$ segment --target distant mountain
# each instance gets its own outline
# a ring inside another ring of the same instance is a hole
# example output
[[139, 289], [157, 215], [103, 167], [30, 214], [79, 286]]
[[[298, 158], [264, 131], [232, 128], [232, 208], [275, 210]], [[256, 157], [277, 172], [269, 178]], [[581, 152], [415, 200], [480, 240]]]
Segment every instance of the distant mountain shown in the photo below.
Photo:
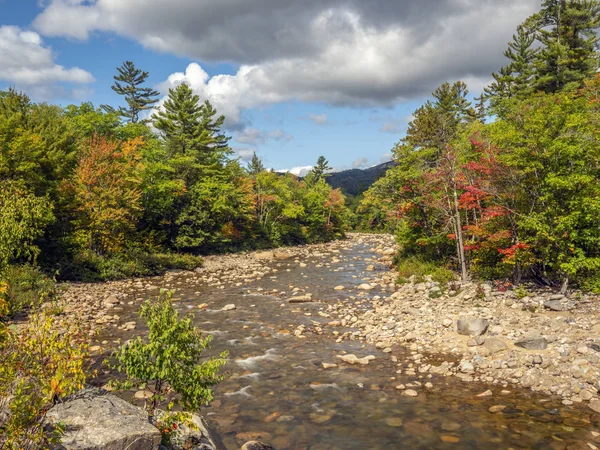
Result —
[[354, 169], [332, 173], [327, 178], [328, 184], [334, 188], [341, 188], [344, 193], [354, 196], [365, 191], [378, 179], [385, 174], [387, 170], [395, 165], [394, 161], [389, 161], [379, 165], [365, 169]]

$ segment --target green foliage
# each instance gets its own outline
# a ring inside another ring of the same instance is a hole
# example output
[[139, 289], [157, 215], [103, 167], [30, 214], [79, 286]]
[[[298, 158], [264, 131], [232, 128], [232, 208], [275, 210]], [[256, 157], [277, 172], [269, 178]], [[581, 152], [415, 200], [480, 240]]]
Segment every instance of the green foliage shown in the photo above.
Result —
[[181, 404], [184, 410], [191, 412], [199, 410], [201, 406], [208, 404], [213, 398], [213, 392], [211, 388], [224, 378], [218, 371], [225, 363], [226, 353], [222, 353], [219, 357], [203, 358], [202, 354], [211, 341], [211, 336], [203, 337], [198, 329], [193, 326], [191, 316], [180, 318], [172, 303], [173, 292], [162, 291], [156, 301], [146, 301], [141, 308], [140, 316], [146, 320], [149, 330], [147, 342], [138, 337], [115, 351], [116, 368], [127, 376], [127, 381], [115, 384], [120, 388], [128, 388], [135, 387], [148, 390], [151, 394], [146, 400], [146, 406], [149, 416], [155, 416], [159, 408], [164, 405], [169, 413], [176, 404]]
[[12, 261], [35, 261], [40, 252], [39, 248], [36, 244], [36, 240], [44, 233], [44, 229], [55, 219], [52, 213], [52, 205], [46, 197], [37, 197], [17, 181], [5, 181], [0, 186], [0, 216], [2, 221], [0, 225], [0, 272]]
[[426, 276], [430, 276], [432, 281], [437, 282], [444, 287], [447, 283], [456, 279], [455, 273], [447, 268], [433, 262], [424, 260], [418, 257], [402, 258], [396, 265], [398, 272], [398, 283], [407, 283], [410, 277], [414, 276], [415, 283], [426, 281]]
[[0, 341], [0, 398], [7, 400], [9, 413], [7, 419], [0, 423], [0, 447], [9, 450], [20, 450], [26, 448], [49, 448], [59, 443], [63, 428], [59, 423], [50, 428], [44, 423], [46, 413], [51, 406], [61, 399], [81, 389], [86, 379], [83, 368], [87, 352], [86, 338], [75, 324], [57, 329], [51, 317], [43, 315], [33, 315], [24, 329], [18, 331], [8, 330], [4, 339]]
[[124, 97], [128, 107], [120, 107], [116, 110], [110, 106], [104, 105], [104, 109], [110, 113], [115, 113], [132, 123], [138, 122], [140, 113], [146, 110], [152, 109], [154, 104], [158, 101], [159, 92], [151, 88], [146, 87], [142, 87], [149, 75], [148, 73], [136, 68], [133, 62], [129, 61], [125, 61], [121, 66], [117, 68], [118, 75], [114, 76], [115, 84], [110, 88], [118, 94]]
[[28, 264], [18, 266], [12, 265], [7, 267], [0, 275], [0, 280], [5, 280], [5, 284], [4, 299], [8, 305], [7, 315], [13, 315], [26, 308], [37, 307], [47, 301], [54, 299], [56, 295], [56, 285], [55, 281], [44, 274], [36, 267]]

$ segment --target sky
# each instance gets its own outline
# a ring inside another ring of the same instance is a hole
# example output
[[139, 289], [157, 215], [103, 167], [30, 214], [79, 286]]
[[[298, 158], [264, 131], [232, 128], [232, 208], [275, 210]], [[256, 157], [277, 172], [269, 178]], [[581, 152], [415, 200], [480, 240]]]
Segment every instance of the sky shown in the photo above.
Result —
[[324, 155], [336, 170], [370, 167], [390, 158], [391, 149], [404, 135], [412, 114], [442, 82], [464, 80], [474, 97], [491, 81], [491, 73], [506, 63], [502, 54], [518, 24], [540, 8], [539, 0], [0, 0], [0, 89], [11, 87], [27, 92], [32, 99], [66, 105], [72, 103], [123, 104], [122, 99], [110, 89], [117, 67], [128, 59], [150, 74], [147, 82], [165, 96], [169, 89], [186, 81], [203, 100], [208, 99], [226, 119], [226, 132], [232, 137], [231, 146], [242, 160], [248, 160], [255, 151], [267, 167], [299, 173]]

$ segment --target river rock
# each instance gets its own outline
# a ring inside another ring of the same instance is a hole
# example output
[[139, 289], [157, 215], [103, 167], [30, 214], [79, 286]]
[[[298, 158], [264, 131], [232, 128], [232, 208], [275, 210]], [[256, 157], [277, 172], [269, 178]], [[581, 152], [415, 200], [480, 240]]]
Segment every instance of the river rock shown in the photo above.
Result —
[[148, 422], [147, 412], [103, 390], [90, 388], [72, 397], [63, 403], [58, 404], [48, 411], [47, 420], [53, 423], [60, 422], [66, 424], [66, 430], [62, 438], [62, 448], [69, 450], [149, 450], [157, 448], [161, 441], [161, 435], [158, 429]]
[[358, 286], [357, 289], [362, 290], [373, 290], [374, 288], [374, 287], [367, 283], [363, 283]]
[[546, 338], [538, 336], [531, 337], [525, 338], [519, 341], [515, 342], [515, 346], [523, 348], [527, 350], [544, 350], [548, 347], [548, 342]]
[[291, 297], [288, 301], [290, 303], [304, 303], [311, 302], [312, 300], [312, 294], [306, 294], [304, 295]]
[[544, 303], [544, 307], [550, 310], [559, 312], [562, 311], [566, 311], [570, 310], [574, 308], [574, 306], [572, 303], [559, 300], [549, 300], [545, 302]]
[[589, 408], [598, 413], [600, 413], [600, 400], [593, 400], [588, 403]]
[[276, 257], [275, 256], [274, 252], [270, 251], [264, 251], [260, 252], [257, 252], [253, 255], [255, 259], [260, 260], [272, 260]]
[[335, 355], [343, 361], [352, 365], [358, 364], [361, 365], [368, 365], [370, 361], [375, 359], [375, 356], [371, 355], [366, 356], [362, 358], [355, 357], [357, 356], [353, 354], [349, 354], [345, 355]]
[[488, 321], [480, 318], [470, 317], [460, 317], [457, 323], [457, 330], [458, 334], [470, 336], [478, 336], [482, 335], [486, 332], [489, 325]]
[[239, 449], [242, 450], [275, 450], [273, 449], [275, 448], [268, 444], [263, 443], [259, 441], [250, 441], [246, 443]]
[[237, 309], [235, 304], [227, 304], [229, 305], [226, 305], [220, 310], [224, 311], [228, 311]]
[[[171, 450], [185, 450], [189, 449], [200, 450], [216, 450], [225, 448], [223, 444], [206, 420], [202, 417], [195, 414], [191, 414], [188, 424], [180, 424], [176, 432], [171, 435]], [[159, 421], [164, 412], [163, 411], [158, 411], [156, 417]]]
[[507, 345], [502, 339], [498, 338], [487, 338], [483, 344], [481, 349], [485, 349], [489, 355], [492, 355], [508, 349]]

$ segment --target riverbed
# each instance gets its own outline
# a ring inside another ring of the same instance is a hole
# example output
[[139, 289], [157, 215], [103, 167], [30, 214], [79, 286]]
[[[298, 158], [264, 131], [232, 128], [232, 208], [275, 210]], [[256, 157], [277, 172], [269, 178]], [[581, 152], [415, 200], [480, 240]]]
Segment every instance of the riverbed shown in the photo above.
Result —
[[[579, 405], [563, 405], [560, 398], [540, 395], [524, 389], [496, 386], [427, 374], [406, 375], [412, 365], [408, 349], [398, 346], [384, 352], [359, 340], [338, 339], [346, 330], [342, 325], [334, 336], [326, 326], [332, 319], [328, 311], [328, 305], [340, 304], [366, 311], [394, 291], [394, 283], [382, 284], [370, 290], [356, 289], [379, 273], [389, 270], [374, 251], [381, 238], [355, 235], [350, 240], [295, 250], [286, 257], [263, 261], [257, 276], [250, 278], [228, 277], [228, 269], [202, 279], [192, 272], [173, 273], [151, 281], [130, 283], [112, 314], [114, 320], [93, 337], [92, 345], [99, 359], [118, 343], [145, 332], [137, 314], [141, 300], [156, 295], [156, 286], [176, 289], [176, 308], [182, 313], [193, 312], [195, 324], [206, 333], [213, 335], [211, 355], [228, 349], [227, 377], [216, 389], [214, 402], [201, 412], [213, 423], [227, 449], [235, 449], [248, 440], [268, 442], [277, 449], [373, 449], [516, 448], [587, 449], [600, 447], [598, 416]], [[338, 358], [349, 353], [357, 357], [374, 356], [366, 365], [351, 365]], [[289, 303], [289, 299], [311, 294], [310, 302]], [[102, 385], [111, 374], [106, 373], [93, 382]]]

